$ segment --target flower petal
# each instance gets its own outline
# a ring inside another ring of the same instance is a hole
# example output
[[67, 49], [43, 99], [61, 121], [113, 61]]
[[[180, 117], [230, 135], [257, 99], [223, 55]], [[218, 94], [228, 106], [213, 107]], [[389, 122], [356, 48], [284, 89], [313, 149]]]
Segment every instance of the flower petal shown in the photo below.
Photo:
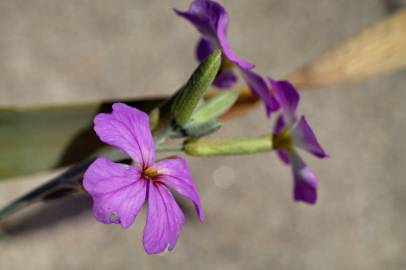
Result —
[[270, 91], [266, 82], [262, 77], [255, 73], [251, 71], [247, 70], [241, 70], [244, 78], [246, 81], [252, 92], [263, 100], [265, 106], [266, 112], [268, 117], [270, 117], [271, 113], [277, 110], [278, 110], [279, 106], [275, 98], [271, 95]]
[[149, 119], [147, 114], [135, 108], [130, 107], [122, 103], [115, 103], [113, 106], [113, 112], [109, 114], [102, 113], [97, 115], [94, 120], [94, 129], [101, 140], [106, 143], [117, 147], [126, 152], [137, 162], [139, 166], [151, 166], [155, 161], [155, 147], [149, 124]]
[[236, 83], [238, 79], [235, 73], [231, 68], [222, 71], [218, 74], [216, 79], [214, 80], [213, 85], [219, 88], [231, 88]]
[[319, 143], [314, 133], [306, 120], [304, 116], [302, 116], [297, 124], [293, 127], [291, 132], [293, 141], [296, 146], [301, 148], [307, 151], [320, 158], [325, 158], [329, 156], [324, 150]]
[[300, 98], [298, 91], [287, 81], [275, 81], [269, 77], [269, 81], [274, 92], [275, 97], [280, 106], [288, 125], [292, 125], [296, 120], [295, 114], [297, 109]]
[[155, 254], [163, 252], [167, 247], [170, 252], [175, 247], [179, 234], [184, 224], [184, 215], [169, 190], [162, 184], [155, 184], [151, 182], [149, 183], [148, 200], [148, 208], [146, 224], [144, 229], [143, 242], [145, 251], [150, 254]]
[[136, 167], [115, 163], [103, 157], [101, 157], [91, 164], [84, 175], [83, 182], [84, 189], [90, 194], [93, 199], [93, 214], [98, 221], [108, 224], [114, 223], [116, 224], [120, 223], [123, 228], [127, 228], [131, 225], [142, 207], [146, 197], [146, 185], [144, 180], [141, 180], [140, 172]]
[[247, 70], [251, 69], [255, 67], [255, 65], [244, 60], [238, 56], [234, 53], [230, 46], [227, 38], [228, 24], [228, 15], [226, 11], [224, 9], [224, 12], [219, 18], [217, 26], [217, 38], [219, 42], [222, 51], [230, 61], [231, 61], [238, 65], [241, 69], [246, 70]]
[[224, 54], [228, 59], [236, 64], [243, 69], [251, 69], [256, 66], [242, 59], [235, 54], [230, 47], [227, 39], [228, 23], [228, 15], [226, 10], [219, 3], [209, 0], [194, 0], [189, 7], [188, 11], [185, 12], [175, 9], [175, 13], [191, 22], [204, 37], [214, 43], [216, 46], [221, 48]]
[[282, 162], [286, 164], [290, 164], [290, 160], [288, 151], [285, 150], [285, 149], [279, 148], [281, 149], [277, 149], [276, 152], [278, 156], [282, 161]]
[[194, 0], [190, 5], [188, 11], [181, 11], [174, 9], [175, 12], [180, 16], [186, 19], [194, 25], [200, 33], [211, 40], [215, 40], [217, 43], [216, 31], [219, 18], [225, 11], [223, 7], [219, 4], [215, 2], [208, 0]]
[[154, 165], [154, 168], [157, 169], [159, 174], [158, 179], [171, 187], [179, 193], [193, 202], [195, 206], [196, 212], [199, 218], [203, 223], [204, 219], [204, 213], [201, 204], [198, 192], [194, 182], [188, 166], [187, 161], [180, 157], [175, 157], [162, 160], [158, 162]]
[[294, 190], [293, 195], [294, 199], [298, 201], [302, 201], [311, 204], [315, 204], [317, 200], [317, 189], [318, 185], [317, 178], [314, 173], [310, 170], [297, 153], [293, 153], [290, 157], [292, 161], [292, 167], [294, 178]]
[[196, 48], [196, 56], [199, 62], [203, 62], [215, 49], [215, 47], [209, 40], [205, 38], [201, 38], [198, 42]]
[[275, 123], [273, 130], [273, 134], [276, 134], [281, 132], [285, 130], [286, 125], [283, 115], [279, 115]]

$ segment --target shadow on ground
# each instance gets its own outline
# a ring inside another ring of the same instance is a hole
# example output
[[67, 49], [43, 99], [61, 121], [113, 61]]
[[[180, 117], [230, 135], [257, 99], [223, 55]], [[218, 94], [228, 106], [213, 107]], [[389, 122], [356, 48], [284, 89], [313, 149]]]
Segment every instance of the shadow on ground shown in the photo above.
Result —
[[9, 221], [4, 221], [0, 226], [0, 230], [3, 235], [9, 237], [34, 233], [40, 230], [46, 229], [52, 226], [56, 226], [61, 223], [62, 223], [68, 219], [78, 218], [83, 212], [91, 210], [91, 199], [85, 195], [76, 195], [74, 196], [57, 201], [53, 201], [46, 203], [44, 203], [35, 210], [27, 212], [15, 218], [16, 219], [10, 218]]

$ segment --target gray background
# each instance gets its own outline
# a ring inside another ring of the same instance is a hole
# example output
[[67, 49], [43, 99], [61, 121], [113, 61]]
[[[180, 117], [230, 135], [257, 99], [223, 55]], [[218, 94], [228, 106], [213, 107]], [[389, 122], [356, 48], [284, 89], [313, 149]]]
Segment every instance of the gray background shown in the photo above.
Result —
[[[187, 224], [174, 251], [160, 256], [149, 256], [144, 253], [141, 242], [145, 213], [141, 214], [129, 230], [97, 223], [91, 216], [89, 199], [77, 197], [47, 205], [37, 205], [6, 221], [12, 236], [0, 241], [0, 269], [304, 269], [405, 269], [406, 234], [405, 230], [406, 180], [404, 175], [406, 143], [403, 139], [406, 134], [405, 93], [406, 80], [405, 71], [354, 84], [302, 92], [301, 112], [305, 113], [332, 159], [320, 161], [305, 154], [306, 160], [320, 178], [319, 203], [313, 207], [293, 202], [291, 198], [291, 176], [289, 168], [281, 165], [272, 153], [226, 158], [189, 159], [207, 216], [206, 224], [199, 224], [187, 203]], [[169, 94], [185, 81], [196, 64], [192, 54], [198, 34], [187, 22], [174, 16], [171, 7], [187, 8], [189, 1], [107, 1], [31, 1], [1, 0], [0, 5], [0, 105], [19, 105], [73, 102]], [[280, 79], [299, 66], [387, 15], [388, 4], [400, 4], [405, 1], [357, 0], [252, 0], [247, 1], [221, 1], [229, 11], [231, 19], [229, 35], [232, 46], [239, 55], [257, 64], [257, 71]], [[269, 133], [271, 125], [265, 118], [260, 106], [236, 121], [229, 122], [219, 136], [251, 134]], [[0, 183], [0, 206], [47, 179], [52, 174], [44, 173]]]

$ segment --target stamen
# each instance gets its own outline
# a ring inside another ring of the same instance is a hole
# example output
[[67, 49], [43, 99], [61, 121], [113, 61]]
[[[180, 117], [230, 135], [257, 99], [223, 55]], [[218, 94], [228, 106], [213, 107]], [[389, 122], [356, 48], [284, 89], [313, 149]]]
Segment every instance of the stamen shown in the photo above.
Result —
[[144, 169], [142, 175], [145, 179], [156, 180], [156, 179], [159, 174], [160, 173], [156, 170], [150, 167]]
[[273, 139], [273, 144], [275, 149], [279, 149], [282, 148], [289, 151], [290, 150], [293, 148], [292, 141], [290, 134], [288, 129], [286, 129], [280, 133], [274, 134]]

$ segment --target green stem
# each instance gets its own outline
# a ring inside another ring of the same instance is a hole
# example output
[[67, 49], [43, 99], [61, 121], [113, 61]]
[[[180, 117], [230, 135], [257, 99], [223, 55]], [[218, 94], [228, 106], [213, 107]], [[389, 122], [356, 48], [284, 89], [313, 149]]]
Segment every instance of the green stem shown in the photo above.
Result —
[[183, 150], [183, 145], [181, 144], [158, 144], [156, 147], [158, 152], [179, 152]]
[[197, 156], [211, 156], [230, 155], [251, 154], [261, 152], [271, 151], [275, 149], [273, 149], [272, 138], [269, 134], [265, 136], [246, 138], [239, 138], [217, 139], [193, 139], [185, 141], [184, 146], [184, 152], [190, 155]]

